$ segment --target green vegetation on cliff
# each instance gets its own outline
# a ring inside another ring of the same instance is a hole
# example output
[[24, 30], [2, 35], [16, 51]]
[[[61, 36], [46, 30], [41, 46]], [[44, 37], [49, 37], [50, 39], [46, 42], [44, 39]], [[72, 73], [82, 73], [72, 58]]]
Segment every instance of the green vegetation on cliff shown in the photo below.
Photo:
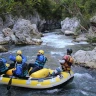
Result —
[[52, 19], [59, 20], [63, 19], [68, 16], [68, 17], [72, 17], [74, 16], [78, 17], [81, 21], [81, 23], [87, 30], [89, 22], [89, 18], [95, 14], [96, 12], [96, 0], [0, 0], [0, 16], [1, 16], [6, 15], [4, 14], [9, 13], [15, 15], [19, 15], [17, 16], [21, 15], [25, 16], [30, 13], [31, 14], [33, 14], [35, 9], [40, 15], [41, 13], [41, 16], [48, 20], [48, 19], [50, 20]]

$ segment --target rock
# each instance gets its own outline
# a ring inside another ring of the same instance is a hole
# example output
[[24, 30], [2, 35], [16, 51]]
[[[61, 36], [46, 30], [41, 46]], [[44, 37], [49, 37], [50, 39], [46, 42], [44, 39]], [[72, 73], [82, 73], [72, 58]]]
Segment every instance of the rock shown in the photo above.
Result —
[[9, 40], [10, 40], [8, 36], [8, 38], [4, 38], [3, 34], [0, 34], [0, 45], [8, 44]]
[[96, 46], [92, 51], [87, 51], [81, 50], [77, 51], [73, 56], [75, 65], [76, 64], [79, 64], [83, 66], [92, 68], [96, 68]]
[[16, 37], [15, 45], [16, 44], [33, 44], [32, 38], [36, 38], [34, 37], [39, 36], [40, 38], [41, 34], [40, 32], [39, 34], [36, 24], [30, 24], [32, 23], [28, 20], [23, 19], [19, 19], [15, 25], [14, 25], [13, 29], [12, 29]]
[[94, 17], [90, 18], [90, 22], [92, 22], [96, 23], [96, 16], [92, 16]]
[[40, 39], [32, 39], [36, 44], [37, 45], [41, 45], [42, 42], [44, 42]]
[[5, 27], [12, 28], [13, 28], [13, 26], [18, 19], [18, 17], [16, 16], [12, 16], [12, 14], [6, 14], [5, 16], [4, 27], [7, 28]]
[[96, 37], [96, 16], [93, 16], [90, 20], [91, 25], [88, 31], [89, 34], [87, 35], [90, 37]]
[[78, 42], [83, 41], [87, 41], [87, 38], [83, 37], [79, 37], [78, 39], [77, 37], [75, 41]]
[[74, 32], [67, 30], [65, 32], [66, 37], [67, 36], [74, 35]]
[[2, 34], [3, 33], [5, 37], [10, 36], [13, 34], [12, 30], [9, 28], [5, 28], [2, 30]]
[[15, 35], [12, 34], [10, 37], [11, 38], [11, 42], [15, 43], [16, 42], [16, 38]]
[[73, 18], [66, 18], [65, 20], [61, 21], [61, 27], [62, 27], [61, 31], [65, 33], [66, 29], [67, 30], [74, 32], [76, 31], [77, 27], [79, 27], [79, 23], [80, 23], [78, 19], [75, 17]]
[[0, 52], [7, 52], [8, 50], [2, 46], [0, 44]]

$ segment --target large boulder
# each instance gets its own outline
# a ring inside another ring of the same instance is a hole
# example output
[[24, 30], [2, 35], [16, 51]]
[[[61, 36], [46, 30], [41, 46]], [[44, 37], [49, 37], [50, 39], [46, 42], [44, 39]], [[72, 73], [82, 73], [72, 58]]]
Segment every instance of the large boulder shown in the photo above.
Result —
[[18, 19], [13, 28], [14, 29], [12, 29], [15, 35], [17, 40], [16, 40], [15, 44], [35, 44], [35, 43], [32, 39], [37, 37], [40, 38], [41, 37], [41, 33], [39, 32], [38, 31], [36, 24], [30, 24], [32, 23], [28, 20], [22, 19]]
[[92, 51], [88, 51], [80, 50], [76, 52], [73, 56], [74, 58], [74, 62], [75, 64], [79, 64], [83, 66], [92, 68], [96, 68], [96, 46]]
[[65, 20], [61, 21], [61, 30], [64, 34], [66, 30], [71, 31], [72, 36], [74, 33], [72, 32], [75, 32], [77, 28], [77, 26], [78, 28], [80, 23], [79, 20], [75, 17], [73, 18], [66, 18]]

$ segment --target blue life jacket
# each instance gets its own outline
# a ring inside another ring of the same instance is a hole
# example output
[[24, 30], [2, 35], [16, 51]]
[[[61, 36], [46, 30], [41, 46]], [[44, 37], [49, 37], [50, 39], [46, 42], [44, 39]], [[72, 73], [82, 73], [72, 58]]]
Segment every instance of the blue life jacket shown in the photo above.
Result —
[[47, 58], [43, 55], [38, 55], [35, 62], [36, 65], [43, 68], [47, 60]]
[[17, 64], [16, 66], [16, 70], [14, 71], [16, 75], [19, 75], [17, 76], [23, 77], [27, 75], [28, 74], [28, 70], [23, 70], [23, 66], [24, 67], [27, 65], [25, 64], [24, 64], [20, 63], [22, 64]]
[[17, 64], [16, 66], [16, 70], [14, 71], [16, 75], [21, 76], [22, 74], [22, 64]]
[[6, 65], [7, 62], [6, 59], [2, 58], [0, 60], [0, 72], [3, 72], [7, 70], [8, 69]]
[[16, 56], [12, 55], [10, 55], [9, 58], [10, 60], [15, 62], [16, 60]]

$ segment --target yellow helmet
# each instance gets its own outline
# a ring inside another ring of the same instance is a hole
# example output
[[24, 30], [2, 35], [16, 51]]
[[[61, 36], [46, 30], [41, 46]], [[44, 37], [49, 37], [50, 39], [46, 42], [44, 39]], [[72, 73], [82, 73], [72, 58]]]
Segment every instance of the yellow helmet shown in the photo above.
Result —
[[17, 62], [21, 62], [22, 61], [22, 57], [18, 55], [17, 57], [16, 55], [16, 60]]
[[44, 51], [42, 50], [37, 51], [41, 54], [44, 54]]
[[17, 55], [21, 55], [22, 53], [21, 49], [20, 51], [19, 49], [17, 52]]

